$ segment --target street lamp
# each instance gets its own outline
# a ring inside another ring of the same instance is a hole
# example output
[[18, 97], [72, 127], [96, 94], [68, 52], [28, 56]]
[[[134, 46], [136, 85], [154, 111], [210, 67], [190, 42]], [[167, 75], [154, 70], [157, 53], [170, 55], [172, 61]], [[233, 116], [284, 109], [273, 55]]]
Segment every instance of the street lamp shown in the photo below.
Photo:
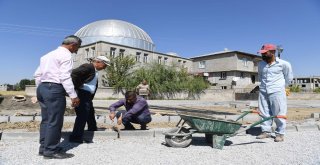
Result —
[[282, 45], [277, 45], [278, 58], [280, 58], [280, 54], [282, 53], [284, 49], [283, 49]]

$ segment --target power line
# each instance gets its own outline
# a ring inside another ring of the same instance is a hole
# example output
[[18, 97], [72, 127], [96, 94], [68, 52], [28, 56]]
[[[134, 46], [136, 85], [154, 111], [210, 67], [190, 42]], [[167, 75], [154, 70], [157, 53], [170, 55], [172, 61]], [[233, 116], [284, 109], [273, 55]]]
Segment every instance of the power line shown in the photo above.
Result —
[[75, 32], [72, 30], [59, 28], [43, 27], [31, 26], [12, 24], [0, 23], [0, 32], [8, 33], [12, 33], [25, 34], [32, 35], [51, 36], [64, 35], [68, 34], [72, 34]]

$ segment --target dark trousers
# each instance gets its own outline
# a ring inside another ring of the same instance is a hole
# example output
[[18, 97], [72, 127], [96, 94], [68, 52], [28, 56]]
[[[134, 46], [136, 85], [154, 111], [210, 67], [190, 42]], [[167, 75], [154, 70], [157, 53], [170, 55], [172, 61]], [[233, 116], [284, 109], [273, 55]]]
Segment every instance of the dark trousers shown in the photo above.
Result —
[[84, 133], [84, 129], [87, 122], [88, 126], [88, 130], [90, 130], [92, 131], [97, 129], [97, 126], [95, 118], [95, 114], [92, 101], [93, 97], [91, 93], [87, 91], [83, 90], [78, 90], [78, 92], [77, 93], [80, 100], [80, 102], [79, 106], [75, 108], [75, 110], [77, 117], [76, 117], [72, 133], [70, 137], [71, 139], [82, 140], [83, 135]]
[[41, 114], [42, 118], [40, 126], [40, 141], [39, 139], [40, 145], [39, 152], [43, 152], [44, 155], [49, 155], [55, 153], [60, 142], [61, 136], [61, 131], [63, 124], [63, 119], [66, 106], [65, 90], [61, 84], [49, 83], [40, 83], [37, 89], [37, 98], [40, 104], [41, 108]]
[[[134, 128], [132, 124], [130, 123], [140, 124], [141, 126], [141, 128], [146, 128], [146, 124], [150, 122], [151, 122], [152, 118], [151, 120], [151, 115], [139, 114], [135, 115], [130, 116], [132, 117], [124, 118], [122, 119], [122, 123], [125, 127], [126, 129], [130, 129]], [[124, 117], [124, 115], [128, 112], [124, 110], [123, 110], [116, 112], [116, 117], [119, 118], [122, 112], [122, 116]]]

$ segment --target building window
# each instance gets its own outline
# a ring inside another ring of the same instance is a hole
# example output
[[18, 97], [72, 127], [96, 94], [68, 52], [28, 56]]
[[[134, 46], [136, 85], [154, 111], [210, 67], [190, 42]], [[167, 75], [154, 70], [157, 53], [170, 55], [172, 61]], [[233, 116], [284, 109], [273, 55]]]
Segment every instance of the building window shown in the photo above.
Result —
[[158, 56], [158, 64], [161, 64], [162, 57], [160, 56]]
[[220, 79], [226, 79], [227, 75], [227, 73], [225, 72], [221, 72], [220, 77]]
[[249, 66], [248, 65], [248, 61], [247, 58], [243, 58], [242, 60], [245, 67]]
[[206, 67], [205, 64], [206, 66], [206, 61], [199, 61], [199, 67], [200, 69], [204, 69]]
[[92, 47], [91, 50], [91, 57], [95, 57], [95, 47]]
[[168, 58], [166, 57], [164, 57], [164, 65], [166, 65], [168, 60]]
[[302, 84], [302, 88], [305, 88], [307, 86], [304, 84]]
[[86, 58], [88, 59], [89, 57], [90, 59], [89, 54], [89, 48], [85, 49]]
[[140, 56], [141, 52], [136, 52], [136, 62], [139, 62], [140, 64]]
[[187, 65], [186, 64], [186, 61], [183, 61], [182, 67], [183, 66]]
[[110, 50], [110, 57], [114, 58], [115, 56], [115, 54], [116, 48], [111, 47]]
[[319, 84], [315, 84], [315, 87], [319, 87]]
[[144, 54], [143, 61], [144, 63], [148, 63], [148, 54]]
[[241, 79], [245, 78], [245, 73], [243, 72], [240, 73], [240, 78], [243, 78]]
[[227, 89], [227, 86], [221, 86], [221, 89]]
[[120, 49], [119, 54], [120, 58], [123, 58], [124, 56], [125, 49], [124, 51], [124, 49]]
[[178, 63], [180, 66], [182, 61], [180, 59], [179, 61], [178, 59]]

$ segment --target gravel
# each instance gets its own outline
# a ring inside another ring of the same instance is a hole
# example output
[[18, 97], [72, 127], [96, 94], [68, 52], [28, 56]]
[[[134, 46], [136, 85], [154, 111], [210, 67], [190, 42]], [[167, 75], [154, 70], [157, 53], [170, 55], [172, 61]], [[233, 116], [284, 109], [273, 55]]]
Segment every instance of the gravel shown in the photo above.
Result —
[[267, 164], [286, 164], [290, 165], [307, 164], [320, 164], [320, 131], [305, 131], [303, 132], [288, 132], [284, 142], [276, 143], [271, 138], [259, 140], [250, 135], [241, 135], [233, 137], [227, 139], [228, 146], [224, 146], [223, 150], [213, 149], [205, 142], [204, 134], [193, 134], [193, 140], [191, 145], [186, 148], [172, 148], [165, 145], [164, 135], [160, 135], [155, 137], [145, 136], [125, 136], [120, 139], [108, 136], [98, 136], [94, 137], [94, 143], [77, 145], [66, 141], [62, 141], [62, 146], [69, 151], [66, 152], [75, 154], [73, 158], [61, 160], [45, 160], [40, 156], [37, 155], [38, 147], [38, 138], [28, 138], [21, 140], [14, 140], [8, 139], [0, 141], [0, 164], [70, 164], [128, 164], [132, 165], [157, 164], [229, 164], [247, 164], [245, 165], [256, 164], [262, 165]]

